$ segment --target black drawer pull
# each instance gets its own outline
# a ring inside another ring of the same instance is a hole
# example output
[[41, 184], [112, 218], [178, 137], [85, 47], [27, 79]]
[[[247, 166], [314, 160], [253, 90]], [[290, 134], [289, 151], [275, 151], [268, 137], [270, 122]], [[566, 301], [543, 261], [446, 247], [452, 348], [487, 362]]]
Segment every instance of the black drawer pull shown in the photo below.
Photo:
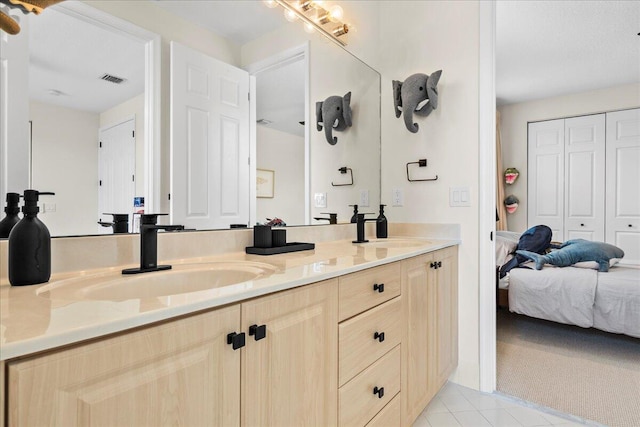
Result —
[[431, 262], [430, 264], [430, 268], [435, 269], [437, 268], [437, 262]]
[[261, 325], [259, 326], [255, 324], [249, 327], [249, 334], [250, 336], [254, 336], [255, 341], [258, 341], [266, 337], [266, 325]]
[[373, 290], [378, 292], [380, 293], [384, 292], [384, 283], [380, 283], [382, 284], [374, 284], [373, 286]]
[[443, 262], [439, 261], [437, 263], [437, 268], [441, 268], [442, 267], [442, 263]]
[[373, 394], [377, 394], [378, 396], [378, 398], [382, 398], [384, 395], [384, 387], [380, 387], [379, 389], [376, 385], [373, 390]]
[[632, 224], [628, 224], [628, 227], [632, 228]]
[[583, 223], [581, 223], [580, 226], [583, 227], [586, 225]]
[[227, 344], [233, 345], [232, 346], [232, 350], [236, 350], [245, 346], [245, 333], [240, 333], [232, 332], [227, 335]]
[[383, 342], [385, 338], [385, 334], [384, 332], [378, 333], [380, 332], [375, 332], [373, 338], [379, 341], [379, 342]]

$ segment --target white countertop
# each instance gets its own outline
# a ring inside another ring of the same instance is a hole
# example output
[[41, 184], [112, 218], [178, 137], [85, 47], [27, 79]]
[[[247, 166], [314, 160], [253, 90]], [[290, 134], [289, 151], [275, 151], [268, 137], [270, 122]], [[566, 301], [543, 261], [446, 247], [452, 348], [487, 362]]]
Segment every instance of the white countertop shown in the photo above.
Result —
[[[394, 247], [392, 237], [388, 248], [381, 244], [354, 244], [349, 240], [336, 241], [316, 244], [315, 250], [267, 256], [251, 255], [240, 252], [202, 258], [184, 259], [169, 261], [177, 269], [188, 264], [196, 264], [247, 261], [268, 264], [272, 268], [270, 273], [256, 279], [227, 286], [172, 295], [117, 298], [82, 298], [80, 293], [60, 292], [71, 284], [76, 288], [99, 281], [122, 279], [122, 287], [135, 278], [121, 275], [122, 266], [106, 269], [61, 274], [53, 277], [48, 284], [15, 287], [7, 285], [0, 286], [0, 360], [6, 360], [58, 347], [195, 312], [220, 306], [279, 291], [324, 280], [459, 244], [459, 240], [412, 239], [403, 237], [402, 240], [414, 240], [416, 245]], [[152, 272], [143, 275], [163, 275], [167, 272]]]

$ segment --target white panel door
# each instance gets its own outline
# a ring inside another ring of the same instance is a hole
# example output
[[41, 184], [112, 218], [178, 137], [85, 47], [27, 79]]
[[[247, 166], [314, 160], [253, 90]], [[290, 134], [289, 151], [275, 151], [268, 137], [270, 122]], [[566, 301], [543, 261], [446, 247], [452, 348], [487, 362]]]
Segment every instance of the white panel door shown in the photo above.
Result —
[[[103, 214], [110, 213], [129, 214], [129, 232], [132, 232], [134, 195], [135, 195], [135, 120], [132, 119], [114, 126], [100, 130], [99, 138], [98, 165], [99, 180], [98, 195], [98, 217], [100, 221], [111, 222], [114, 217]], [[99, 233], [108, 234], [113, 233], [112, 228], [99, 227]]]
[[233, 223], [249, 224], [249, 76], [247, 72], [207, 56], [177, 43], [171, 41], [171, 190], [170, 211], [172, 223], [198, 229], [227, 228]]
[[564, 119], [530, 123], [528, 129], [528, 227], [541, 224], [549, 226], [553, 232], [553, 240], [560, 241], [564, 240], [564, 177], [563, 173], [564, 163]]
[[564, 166], [565, 184], [565, 201], [564, 240], [581, 238], [587, 240], [604, 241], [604, 218], [605, 214], [604, 203], [605, 179], [605, 114], [585, 116], [565, 119], [565, 162]]
[[607, 157], [606, 200], [606, 241], [619, 247], [624, 250], [625, 256], [621, 262], [632, 264], [640, 264], [640, 109], [633, 109], [606, 114], [607, 138], [606, 153]]

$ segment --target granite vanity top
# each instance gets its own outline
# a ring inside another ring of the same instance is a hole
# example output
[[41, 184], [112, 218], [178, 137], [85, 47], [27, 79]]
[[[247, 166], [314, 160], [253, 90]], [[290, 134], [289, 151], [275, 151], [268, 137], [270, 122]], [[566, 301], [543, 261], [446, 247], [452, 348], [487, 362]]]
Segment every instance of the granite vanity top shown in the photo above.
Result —
[[[168, 272], [156, 272], [126, 277], [121, 275], [122, 266], [111, 268], [54, 275], [47, 284], [17, 287], [0, 285], [0, 360], [11, 359], [195, 312], [335, 277], [459, 244], [459, 240], [416, 239], [404, 238], [397, 240], [392, 239], [355, 245], [349, 240], [316, 243], [315, 250], [267, 256], [251, 255], [239, 252], [207, 257], [171, 260], [163, 262], [173, 265], [175, 271], [201, 266], [233, 264], [247, 264], [264, 268], [265, 273], [254, 279], [210, 289], [190, 289], [184, 293], [135, 295], [135, 276], [160, 277]], [[106, 281], [116, 281], [127, 292], [95, 293], [89, 298], [77, 291]]]

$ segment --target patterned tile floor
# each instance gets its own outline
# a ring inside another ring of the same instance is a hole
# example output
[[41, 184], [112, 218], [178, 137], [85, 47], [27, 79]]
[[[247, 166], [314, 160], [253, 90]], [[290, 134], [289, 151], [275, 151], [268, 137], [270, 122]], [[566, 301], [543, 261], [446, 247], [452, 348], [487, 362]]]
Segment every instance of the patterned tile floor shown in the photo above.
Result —
[[546, 426], [562, 427], [589, 426], [599, 426], [597, 424], [580, 420], [570, 415], [554, 412], [545, 408], [537, 408], [515, 399], [500, 395], [483, 393], [449, 382], [440, 391], [414, 423], [412, 427], [523, 427]]

